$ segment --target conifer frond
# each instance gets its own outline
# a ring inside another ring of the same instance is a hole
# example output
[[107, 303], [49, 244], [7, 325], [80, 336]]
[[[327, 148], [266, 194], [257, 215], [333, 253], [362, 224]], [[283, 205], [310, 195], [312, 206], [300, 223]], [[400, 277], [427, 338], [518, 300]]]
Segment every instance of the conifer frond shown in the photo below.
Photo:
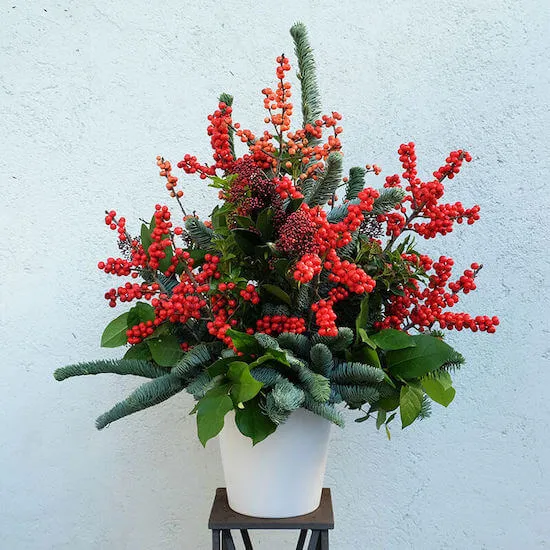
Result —
[[377, 215], [389, 212], [398, 204], [401, 202], [405, 195], [405, 191], [403, 189], [396, 187], [391, 188], [387, 188], [381, 191], [380, 195], [374, 202], [373, 209], [371, 212], [372, 215]]
[[341, 153], [337, 152], [331, 152], [327, 158], [323, 172], [312, 189], [310, 194], [306, 196], [306, 201], [309, 206], [325, 205], [332, 197], [339, 185], [342, 179], [342, 173], [343, 157]]
[[304, 391], [285, 378], [281, 378], [275, 385], [271, 393], [276, 404], [280, 408], [288, 411], [292, 411], [300, 407], [304, 402], [305, 396]]
[[331, 387], [331, 395], [330, 395], [328, 403], [332, 404], [336, 404], [340, 403], [344, 400], [343, 399], [339, 392], [332, 386]]
[[354, 338], [354, 334], [352, 329], [348, 327], [340, 327], [338, 330], [338, 335], [333, 337], [331, 336], [320, 336], [316, 333], [311, 340], [315, 343], [323, 343], [332, 351], [341, 351], [347, 349], [352, 343]]
[[254, 333], [254, 337], [260, 345], [264, 350], [271, 349], [279, 350], [280, 348], [278, 341], [273, 337], [267, 334], [263, 333]]
[[299, 289], [297, 299], [297, 308], [300, 314], [304, 314], [304, 313], [308, 312], [311, 305], [311, 299], [312, 289], [311, 285], [307, 284], [302, 284]]
[[118, 403], [110, 410], [96, 419], [96, 427], [100, 430], [109, 424], [119, 419], [134, 413], [158, 404], [168, 399], [179, 392], [184, 388], [185, 382], [181, 379], [171, 374], [165, 374], [165, 375], [154, 379], [142, 385], [123, 401]]
[[317, 373], [327, 377], [329, 376], [333, 365], [333, 357], [329, 348], [324, 343], [316, 343], [311, 349], [310, 356], [313, 370]]
[[[230, 127], [228, 130], [229, 134], [229, 143], [230, 149], [233, 159], [236, 159], [234, 144], [234, 129]], [[219, 97], [219, 101], [224, 103], [231, 108], [234, 99], [232, 95], [224, 92]]]
[[313, 399], [319, 402], [327, 402], [330, 396], [330, 381], [325, 377], [312, 371], [304, 362], [290, 355], [288, 358], [291, 367], [297, 375], [304, 389], [311, 394]]
[[277, 425], [283, 424], [288, 418], [291, 412], [280, 407], [276, 402], [272, 391], [267, 396], [265, 401], [265, 405], [261, 407], [269, 418]]
[[197, 400], [201, 399], [206, 393], [213, 385], [213, 380], [206, 371], [205, 371], [198, 374], [187, 386], [186, 391], [190, 394]]
[[275, 304], [266, 302], [262, 306], [262, 316], [268, 315], [270, 316], [279, 315], [283, 315], [290, 316], [290, 310], [288, 306], [284, 304]]
[[162, 273], [158, 273], [157, 277], [160, 284], [167, 292], [168, 295], [171, 296], [174, 288], [179, 284], [179, 280], [173, 274], [171, 277], [167, 277]]
[[359, 235], [358, 231], [354, 231], [351, 235], [351, 242], [338, 249], [338, 253], [339, 257], [344, 258], [349, 258], [354, 259], [357, 253], [357, 244], [359, 239]]
[[304, 408], [332, 422], [342, 428], [344, 427], [345, 423], [344, 419], [342, 415], [333, 405], [326, 403], [320, 403], [312, 399], [306, 395], [304, 404]]
[[302, 358], [307, 358], [309, 355], [311, 346], [308, 338], [302, 334], [288, 333], [281, 333], [277, 338], [277, 340], [282, 349], [288, 349], [296, 355]]
[[67, 378], [84, 375], [94, 375], [108, 373], [122, 375], [131, 375], [140, 376], [148, 378], [155, 378], [166, 375], [167, 371], [154, 365], [148, 361], [135, 359], [106, 359], [79, 363], [59, 368], [53, 373], [56, 380], [61, 381]]
[[256, 367], [250, 370], [251, 375], [259, 382], [263, 383], [264, 387], [272, 387], [276, 385], [279, 381], [284, 379], [282, 375], [275, 369], [267, 367]]
[[298, 76], [301, 86], [301, 96], [303, 120], [303, 127], [307, 124], [314, 124], [315, 120], [319, 119], [321, 115], [321, 106], [319, 88], [317, 82], [315, 63], [313, 51], [310, 45], [306, 28], [303, 23], [297, 22], [291, 28], [290, 33], [294, 41], [296, 57], [297, 57], [299, 73]]
[[330, 378], [334, 382], [342, 384], [363, 385], [375, 385], [381, 383], [384, 379], [384, 374], [383, 369], [357, 362], [343, 362], [334, 366], [330, 374]]
[[349, 172], [349, 178], [346, 187], [346, 192], [345, 199], [350, 200], [357, 199], [358, 194], [364, 189], [365, 183], [366, 170], [361, 167], [352, 167]]
[[465, 358], [460, 353], [454, 350], [449, 360], [436, 370], [430, 372], [427, 376], [436, 377], [440, 376], [444, 372], [453, 372], [460, 369], [465, 363]]
[[197, 245], [201, 249], [210, 249], [213, 235], [213, 230], [205, 226], [206, 225], [194, 216], [189, 218], [185, 222], [185, 226], [188, 233], [191, 238]]
[[199, 344], [186, 353], [182, 359], [174, 366], [171, 372], [174, 375], [183, 379], [188, 380], [196, 376], [199, 372], [211, 359], [211, 355], [207, 347], [203, 344]]
[[373, 403], [379, 400], [379, 393], [375, 387], [363, 385], [355, 385], [333, 384], [333, 388], [337, 391], [348, 404], [354, 407], [359, 407], [366, 403]]
[[418, 418], [422, 420], [427, 418], [431, 416], [432, 411], [431, 406], [431, 402], [429, 398], [425, 395], [424, 394], [422, 400], [421, 405], [421, 409]]

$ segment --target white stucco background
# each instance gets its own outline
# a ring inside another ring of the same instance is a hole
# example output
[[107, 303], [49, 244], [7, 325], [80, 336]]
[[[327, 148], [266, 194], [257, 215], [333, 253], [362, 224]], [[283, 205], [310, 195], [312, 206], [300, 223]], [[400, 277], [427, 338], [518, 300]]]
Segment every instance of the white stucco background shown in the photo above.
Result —
[[[396, 150], [401, 141], [417, 141], [420, 174], [428, 176], [456, 146], [469, 149], [475, 158], [449, 186], [450, 199], [481, 205], [482, 221], [429, 244], [429, 250], [454, 256], [459, 270], [474, 261], [485, 263], [476, 291], [463, 301], [467, 311], [500, 315], [502, 323], [496, 335], [461, 333], [451, 339], [468, 358], [468, 365], [456, 376], [457, 398], [448, 410], [436, 407], [431, 419], [402, 432], [394, 428], [391, 443], [371, 425], [355, 424], [351, 414], [346, 431], [334, 430], [326, 482], [333, 489], [336, 523], [331, 542], [337, 550], [533, 549], [550, 547], [549, 341], [548, 172], [548, 72], [550, 5], [547, 0], [407, 1], [198, 2], [1, 0], [0, 5], [0, 293], [0, 396], [0, 548], [8, 550], [209, 549], [207, 518], [214, 488], [223, 485], [217, 445], [202, 449], [195, 436], [194, 418], [187, 415], [193, 400], [186, 394], [96, 432], [93, 419], [138, 385], [138, 380], [105, 376], [55, 383], [51, 371], [70, 362], [110, 355], [99, 347], [99, 335], [113, 314], [102, 295], [115, 282], [96, 269], [96, 261], [116, 253], [115, 239], [102, 222], [104, 208], [115, 208], [136, 229], [138, 216], [149, 217], [155, 201], [169, 201], [157, 173], [154, 156], [161, 154], [175, 162], [188, 152], [209, 156], [206, 119], [222, 90], [235, 94], [235, 118], [253, 129], [263, 129], [260, 89], [274, 82], [274, 57], [293, 51], [287, 30], [296, 19], [307, 23], [315, 46], [325, 109], [342, 112], [347, 166], [377, 161], [388, 175], [399, 169]], [[198, 180], [184, 178], [188, 207], [207, 215], [216, 193]], [[288, 534], [256, 537], [266, 548], [281, 549], [292, 540]]]

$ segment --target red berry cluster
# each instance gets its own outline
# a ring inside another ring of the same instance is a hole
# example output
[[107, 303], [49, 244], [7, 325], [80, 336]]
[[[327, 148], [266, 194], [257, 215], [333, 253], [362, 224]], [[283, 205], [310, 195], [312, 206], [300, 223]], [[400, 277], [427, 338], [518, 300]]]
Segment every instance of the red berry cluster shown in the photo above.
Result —
[[139, 343], [149, 336], [153, 335], [154, 329], [154, 322], [150, 320], [145, 322], [141, 322], [126, 331], [127, 339], [128, 343], [133, 345]]
[[336, 320], [336, 315], [333, 310], [334, 300], [331, 299], [327, 300], [323, 299], [311, 305], [312, 310], [316, 315], [316, 323], [318, 326], [318, 334], [322, 336], [329, 336], [333, 337], [338, 335], [338, 329], [335, 322]]
[[251, 284], [248, 284], [245, 289], [240, 291], [240, 296], [246, 301], [250, 302], [255, 305], [260, 302], [260, 298], [255, 286]]
[[289, 317], [285, 315], [276, 315], [272, 316], [266, 315], [256, 321], [256, 331], [272, 335], [277, 335], [286, 332], [300, 334], [306, 331], [305, 319], [298, 317]]
[[145, 283], [140, 284], [127, 282], [124, 286], [120, 286], [116, 289], [112, 288], [105, 295], [105, 299], [109, 301], [109, 307], [116, 307], [117, 298], [122, 303], [131, 301], [135, 299], [139, 300], [143, 298], [149, 300], [156, 294], [159, 292], [160, 286], [156, 283], [149, 284]]
[[293, 275], [294, 279], [302, 283], [306, 283], [312, 280], [315, 275], [320, 273], [322, 269], [322, 262], [320, 257], [317, 254], [305, 253], [296, 264], [294, 273]]
[[338, 256], [335, 250], [331, 250], [328, 254], [324, 263], [324, 267], [329, 273], [328, 277], [329, 281], [340, 284], [348, 288], [350, 292], [357, 294], [369, 293], [373, 291], [376, 285], [376, 281], [366, 274], [363, 269], [359, 267], [355, 264], [346, 260], [342, 261]]
[[304, 209], [300, 209], [290, 214], [280, 228], [280, 236], [276, 244], [278, 249], [287, 254], [297, 256], [302, 256], [305, 254], [314, 254], [319, 247], [316, 243], [317, 229], [310, 217]]

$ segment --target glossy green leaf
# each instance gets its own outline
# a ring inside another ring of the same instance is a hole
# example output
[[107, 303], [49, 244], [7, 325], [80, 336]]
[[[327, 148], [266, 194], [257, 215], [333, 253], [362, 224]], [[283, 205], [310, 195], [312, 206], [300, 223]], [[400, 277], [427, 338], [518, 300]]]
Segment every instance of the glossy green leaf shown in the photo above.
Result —
[[244, 408], [237, 408], [235, 414], [235, 422], [240, 432], [247, 437], [251, 438], [254, 445], [262, 441], [268, 436], [276, 430], [277, 426], [268, 416], [263, 413], [260, 407], [258, 398], [254, 398], [244, 404]]
[[377, 346], [367, 334], [366, 330], [362, 328], [358, 328], [357, 331], [361, 341], [366, 344], [372, 349], [376, 349]]
[[423, 395], [422, 388], [415, 384], [416, 385], [406, 385], [401, 388], [400, 397], [400, 413], [402, 424], [402, 428], [409, 426], [418, 416], [420, 414]]
[[261, 352], [261, 348], [258, 343], [254, 336], [232, 329], [227, 329], [226, 335], [230, 337], [236, 349], [241, 352], [251, 354], [257, 354]]
[[161, 366], [170, 367], [174, 366], [182, 358], [184, 354], [176, 337], [171, 334], [164, 334], [157, 337], [146, 340], [152, 355], [154, 361]]
[[132, 327], [142, 322], [153, 321], [155, 318], [155, 311], [153, 307], [149, 304], [144, 302], [138, 302], [128, 311], [128, 327]]
[[255, 248], [263, 243], [260, 237], [255, 233], [251, 231], [244, 229], [240, 229], [238, 228], [231, 231], [231, 232], [234, 237], [235, 241], [239, 247], [246, 255], [251, 256], [255, 256]]
[[271, 348], [270, 348], [266, 350], [266, 355], [270, 357], [277, 362], [284, 365], [289, 366], [289, 362], [285, 351]]
[[359, 329], [366, 329], [368, 319], [369, 307], [369, 294], [365, 294], [361, 301], [359, 314], [356, 319], [356, 332], [359, 333]]
[[224, 419], [226, 414], [233, 409], [233, 402], [227, 393], [227, 387], [224, 387], [211, 389], [198, 403], [197, 410], [197, 420], [198, 436], [203, 446], [206, 446], [207, 441], [217, 436], [224, 426]]
[[234, 361], [229, 366], [227, 376], [232, 382], [232, 384], [230, 392], [235, 404], [246, 402], [255, 397], [263, 386], [263, 384], [255, 379], [250, 372], [250, 367], [247, 363], [240, 361]]
[[456, 393], [455, 389], [438, 378], [432, 377], [424, 377], [421, 381], [422, 386], [427, 395], [434, 401], [446, 407], [453, 401]]
[[415, 347], [391, 351], [388, 351], [386, 355], [386, 361], [392, 375], [407, 379], [421, 378], [428, 373], [437, 369], [455, 356], [455, 352], [453, 348], [438, 338], [429, 335], [419, 334], [421, 335], [411, 336], [415, 343]]
[[256, 223], [256, 227], [266, 242], [272, 241], [274, 234], [274, 230], [273, 219], [274, 213], [273, 208], [269, 207], [261, 211], [258, 215]]
[[146, 224], [142, 224], [141, 227], [141, 234], [140, 232], [141, 239], [141, 243], [143, 247], [145, 252], [148, 254], [148, 250], [150, 245], [152, 244], [151, 233], [151, 232], [149, 228]]
[[376, 428], [379, 429], [385, 423], [387, 414], [385, 410], [382, 409], [378, 411], [377, 415], [376, 424]]
[[265, 284], [261, 286], [262, 290], [268, 293], [277, 298], [288, 305], [293, 305], [290, 296], [283, 290], [279, 287], [275, 285], [269, 284]]
[[413, 338], [413, 337], [402, 331], [394, 329], [386, 329], [370, 336], [371, 340], [379, 347], [384, 350], [397, 350], [417, 346]]
[[130, 313], [126, 312], [121, 315], [110, 322], [105, 329], [101, 338], [101, 346], [104, 347], [112, 348], [121, 346], [127, 343], [127, 337], [126, 332], [128, 329], [128, 314]]
[[151, 360], [152, 356], [151, 352], [146, 342], [141, 342], [141, 343], [133, 345], [129, 348], [123, 357], [125, 359], [132, 359]]

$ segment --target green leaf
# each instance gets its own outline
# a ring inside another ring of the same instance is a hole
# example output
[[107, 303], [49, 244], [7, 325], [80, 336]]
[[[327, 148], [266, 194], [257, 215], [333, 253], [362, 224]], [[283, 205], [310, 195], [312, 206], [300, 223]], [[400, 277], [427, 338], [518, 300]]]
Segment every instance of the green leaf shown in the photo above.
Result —
[[126, 332], [128, 329], [128, 311], [113, 320], [108, 324], [103, 333], [101, 339], [101, 347], [105, 347], [112, 348], [121, 346], [127, 343], [127, 337]]
[[376, 349], [376, 344], [371, 340], [367, 334], [366, 330], [360, 327], [357, 331], [360, 338], [362, 342], [366, 344], [372, 349]]
[[155, 318], [155, 311], [153, 307], [149, 304], [144, 302], [138, 302], [128, 311], [128, 327], [132, 327], [142, 322], [153, 321]]
[[359, 361], [376, 367], [381, 368], [380, 360], [377, 351], [367, 346], [363, 346], [353, 354], [354, 359]]
[[257, 354], [261, 352], [261, 349], [256, 339], [252, 335], [231, 329], [226, 330], [226, 335], [230, 337], [236, 349], [239, 351], [250, 354]]
[[387, 414], [386, 411], [381, 409], [382, 410], [379, 410], [377, 414], [376, 425], [377, 430], [379, 430], [381, 426], [385, 423]]
[[263, 243], [260, 237], [255, 233], [246, 229], [237, 228], [231, 231], [234, 237], [236, 243], [239, 247], [246, 255], [250, 256], [254, 256], [255, 252], [255, 248]]
[[144, 249], [148, 256], [148, 251], [149, 247], [152, 243], [151, 235], [151, 231], [147, 225], [142, 223], [141, 228], [141, 242]]
[[[171, 244], [164, 248], [165, 257], [160, 260], [159, 263], [159, 270], [163, 272], [167, 271], [168, 269], [171, 265], [171, 261], [174, 254], [173, 249]], [[163, 235], [163, 239], [164, 238], [168, 237]]]
[[388, 351], [386, 355], [386, 361], [392, 375], [406, 379], [421, 378], [428, 373], [437, 369], [457, 355], [455, 350], [450, 346], [436, 337], [422, 334], [410, 337], [416, 343], [415, 347], [391, 351]]
[[247, 229], [254, 226], [254, 222], [253, 221], [250, 217], [244, 216], [235, 216], [235, 220], [239, 226], [239, 227]]
[[129, 359], [150, 360], [152, 359], [152, 355], [148, 346], [146, 342], [141, 342], [141, 343], [133, 345], [129, 348], [123, 357], [125, 359]]
[[275, 269], [278, 274], [284, 277], [286, 277], [286, 275], [290, 265], [290, 260], [283, 258], [275, 260]]
[[413, 337], [402, 331], [394, 329], [386, 329], [370, 336], [371, 340], [380, 348], [386, 350], [397, 350], [417, 346], [413, 338]]
[[273, 208], [269, 207], [259, 212], [256, 223], [256, 227], [266, 242], [272, 241], [274, 235], [274, 231], [273, 220], [274, 212]]
[[272, 348], [270, 348], [266, 350], [266, 356], [270, 356], [269, 357], [277, 362], [286, 366], [289, 366], [290, 364], [288, 360], [287, 355], [285, 351]]
[[240, 432], [247, 437], [251, 437], [253, 446], [262, 441], [268, 436], [276, 430], [277, 426], [267, 415], [263, 414], [259, 404], [259, 399], [255, 398], [245, 403], [244, 408], [237, 408], [235, 414], [235, 422]]
[[424, 377], [421, 381], [422, 386], [427, 395], [434, 401], [446, 407], [452, 402], [455, 396], [456, 392], [454, 388], [438, 378], [432, 377]]
[[408, 385], [402, 386], [400, 394], [400, 413], [402, 424], [402, 428], [409, 426], [419, 416], [421, 409], [423, 394], [422, 388], [415, 384], [416, 385]]
[[198, 436], [203, 446], [206, 446], [207, 441], [217, 436], [224, 426], [224, 420], [226, 413], [233, 409], [233, 402], [227, 393], [227, 387], [214, 388], [206, 393], [204, 397], [198, 402], [197, 413], [197, 420]]
[[174, 366], [182, 358], [184, 354], [176, 337], [171, 334], [165, 334], [155, 338], [146, 340], [152, 355], [154, 361], [161, 366], [170, 367]]
[[283, 290], [279, 287], [275, 285], [271, 284], [265, 284], [261, 286], [261, 289], [267, 292], [273, 296], [277, 298], [288, 305], [293, 305], [290, 296]]
[[370, 418], [370, 414], [366, 415], [366, 416], [355, 419], [356, 424], [357, 423], [361, 423], [366, 421]]
[[359, 335], [359, 329], [365, 329], [367, 325], [369, 308], [369, 294], [365, 294], [361, 301], [359, 314], [356, 320], [356, 331]]
[[286, 214], [290, 214], [298, 210], [304, 200], [303, 198], [298, 198], [294, 199], [290, 199], [286, 208]]
[[400, 402], [400, 397], [399, 392], [396, 391], [394, 395], [382, 398], [376, 402], [376, 406], [378, 409], [382, 409], [388, 412], [395, 410], [399, 406]]
[[226, 357], [218, 359], [207, 368], [207, 372], [211, 378], [215, 378], [217, 376], [226, 374], [228, 369], [228, 365], [236, 360], [235, 356], [230, 357]]
[[229, 366], [227, 376], [232, 382], [232, 384], [230, 392], [235, 404], [246, 402], [255, 397], [263, 386], [263, 384], [251, 376], [249, 364], [241, 361], [234, 361]]
[[391, 434], [389, 429], [389, 425], [391, 421], [393, 421], [396, 415], [396, 413], [394, 413], [386, 420], [385, 425], [386, 434], [389, 441], [390, 439], [391, 441]]

